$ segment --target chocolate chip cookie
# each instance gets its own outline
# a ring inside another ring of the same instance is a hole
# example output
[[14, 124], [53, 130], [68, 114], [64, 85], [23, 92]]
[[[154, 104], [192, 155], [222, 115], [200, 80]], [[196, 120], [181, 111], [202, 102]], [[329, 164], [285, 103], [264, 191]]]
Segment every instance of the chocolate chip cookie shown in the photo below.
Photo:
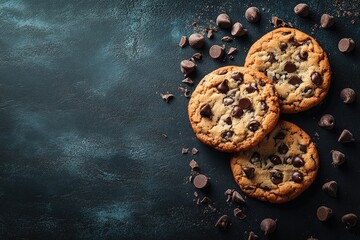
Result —
[[188, 107], [188, 112], [191, 125], [198, 139], [207, 144], [221, 151], [230, 152], [243, 150], [256, 145], [259, 142], [274, 128], [278, 120], [280, 111], [276, 92], [273, 84], [264, 74], [248, 68], [233, 66], [227, 66], [218, 69], [205, 76], [198, 84], [190, 99]]
[[331, 73], [329, 61], [326, 54], [314, 38], [298, 30], [291, 28], [278, 28], [266, 34], [253, 44], [249, 51], [245, 60], [245, 66], [252, 68], [265, 73], [273, 82], [278, 93], [280, 104], [281, 112], [288, 113], [294, 113], [306, 110], [316, 105], [324, 99], [329, 89], [331, 78]]
[[299, 195], [311, 185], [317, 175], [319, 164], [319, 159], [317, 150], [309, 135], [296, 125], [292, 123], [284, 121], [280, 121], [277, 125], [257, 146], [242, 152], [235, 153], [231, 160], [231, 167], [235, 180], [243, 191], [250, 196], [266, 201], [274, 203], [282, 203], [293, 199]]

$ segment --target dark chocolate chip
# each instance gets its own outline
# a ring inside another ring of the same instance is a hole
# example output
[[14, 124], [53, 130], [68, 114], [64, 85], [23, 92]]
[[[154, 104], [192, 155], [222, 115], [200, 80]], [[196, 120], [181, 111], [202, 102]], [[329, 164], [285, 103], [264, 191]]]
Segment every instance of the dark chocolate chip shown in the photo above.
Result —
[[274, 53], [270, 52], [269, 55], [268, 62], [273, 63], [277, 62], [276, 61], [276, 59]]
[[246, 240], [258, 240], [259, 238], [252, 230], [249, 234], [248, 239]]
[[275, 76], [277, 75], [275, 75], [272, 77], [272, 81], [275, 83], [277, 83], [279, 79]]
[[255, 168], [251, 167], [248, 167], [242, 166], [242, 169], [244, 173], [248, 179], [252, 179], [254, 177], [255, 173]]
[[296, 86], [297, 84], [297, 86], [302, 83], [302, 81], [300, 77], [296, 76], [292, 76], [292, 78], [291, 76], [288, 82], [289, 82], [289, 84]]
[[200, 110], [200, 115], [203, 117], [210, 118], [212, 117], [212, 113], [211, 106], [208, 104], [206, 104], [202, 106]]
[[233, 131], [229, 130], [228, 131], [224, 131], [221, 135], [222, 138], [226, 140], [230, 140], [232, 137], [234, 133]]
[[307, 146], [305, 145], [299, 144], [299, 149], [301, 152], [306, 153], [307, 151]]
[[231, 33], [231, 35], [236, 36], [242, 36], [246, 34], [247, 33], [247, 29], [245, 29], [241, 23], [237, 22], [232, 26]]
[[221, 38], [221, 41], [226, 42], [230, 42], [234, 39], [233, 38], [229, 36], [225, 36]]
[[217, 88], [218, 91], [222, 93], [227, 93], [229, 91], [228, 80], [227, 79], [223, 80], [220, 84], [218, 84], [216, 88]]
[[237, 105], [233, 107], [232, 111], [231, 115], [232, 113], [232, 117], [241, 117], [243, 114], [244, 113], [242, 108], [239, 106]]
[[301, 45], [299, 42], [298, 42], [293, 38], [292, 37], [289, 41], [290, 45], [293, 46], [297, 47]]
[[245, 15], [246, 20], [252, 23], [258, 22], [260, 20], [261, 16], [260, 10], [256, 7], [250, 7], [246, 10]]
[[304, 61], [306, 61], [308, 57], [308, 52], [304, 51], [301, 51], [299, 54], [299, 58]]
[[335, 198], [337, 197], [338, 185], [336, 181], [329, 181], [325, 183], [324, 183], [322, 187], [322, 190], [330, 196]]
[[241, 100], [240, 98], [238, 105], [243, 109], [250, 109], [252, 104], [251, 105], [251, 101], [247, 98], [242, 98]]
[[329, 27], [333, 26], [334, 22], [334, 17], [328, 14], [324, 14], [321, 16], [320, 23], [322, 28], [331, 28]]
[[195, 52], [192, 56], [192, 58], [197, 59], [195, 60], [200, 60], [202, 58], [202, 54], [198, 52], [196, 54]]
[[218, 16], [216, 20], [216, 24], [221, 28], [226, 29], [230, 29], [232, 26], [231, 20], [229, 16], [230, 15], [228, 15], [224, 13], [223, 13], [219, 15]]
[[188, 44], [188, 40], [186, 36], [182, 36], [180, 40], [179, 45], [182, 49], [184, 47]]
[[274, 232], [275, 232], [277, 225], [276, 221], [270, 218], [266, 218], [261, 221], [260, 226], [261, 229], [267, 237], [269, 235]]
[[248, 125], [247, 127], [250, 131], [254, 132], [259, 129], [260, 125], [260, 124], [259, 122], [255, 120], [251, 120]]
[[232, 198], [231, 198], [233, 202], [240, 203], [245, 203], [245, 201], [243, 197], [241, 196], [239, 192], [235, 191], [233, 191], [232, 196]]
[[261, 78], [258, 82], [260, 86], [264, 87], [266, 84]]
[[192, 73], [195, 68], [195, 63], [191, 61], [187, 60], [182, 60], [184, 61], [181, 61], [180, 65], [180, 69], [181, 71], [184, 75], [186, 77], [191, 73]]
[[354, 90], [350, 88], [345, 88], [343, 89], [342, 89], [340, 93], [340, 97], [344, 104], [345, 103], [349, 103], [349, 104], [354, 102], [356, 99], [356, 94]]
[[303, 3], [301, 3], [297, 4], [294, 8], [294, 13], [299, 16], [301, 17], [305, 17], [309, 16], [310, 10], [309, 11], [309, 6], [307, 4]]
[[323, 80], [321, 74], [317, 72], [313, 72], [311, 75], [311, 81], [316, 85], [321, 85], [321, 84]]
[[205, 43], [205, 41], [204, 36], [198, 33], [194, 33], [190, 35], [189, 40], [189, 44], [192, 48], [199, 49], [203, 47]]
[[268, 110], [268, 107], [265, 101], [261, 100], [260, 102], [261, 108], [261, 110], [266, 111]]
[[291, 23], [287, 23], [282, 19], [276, 16], [274, 16], [271, 18], [271, 22], [274, 26], [274, 28], [283, 27], [293, 27]]
[[358, 219], [357, 215], [356, 215], [353, 213], [349, 213], [344, 215], [343, 215], [341, 219], [342, 223], [345, 224], [346, 229], [349, 229], [355, 227], [357, 225]]
[[274, 183], [276, 185], [280, 184], [283, 180], [283, 173], [279, 171], [274, 171], [270, 172], [270, 178], [273, 184]]
[[334, 117], [330, 114], [324, 114], [320, 119], [318, 123], [319, 126], [329, 130], [333, 129], [335, 125], [335, 121]]
[[281, 154], [286, 154], [287, 153], [289, 149], [285, 143], [281, 143], [277, 150], [279, 150], [277, 151]]
[[355, 140], [352, 133], [349, 130], [345, 129], [344, 129], [340, 135], [338, 139], [338, 142], [345, 143], [347, 143], [355, 141]]
[[260, 154], [258, 152], [254, 152], [251, 157], [250, 160], [251, 163], [254, 164], [258, 162], [260, 162]]
[[232, 193], [236, 190], [234, 189], [227, 189], [224, 194], [228, 196], [230, 195], [231, 197]]
[[237, 52], [237, 48], [234, 47], [230, 47], [229, 52], [228, 50], [228, 55], [232, 55], [236, 53]]
[[208, 186], [208, 179], [205, 175], [201, 174], [194, 176], [193, 182], [194, 186], [198, 189], [202, 189]]
[[236, 217], [242, 220], [243, 219], [245, 219], [247, 217], [243, 212], [241, 209], [237, 208], [236, 207], [233, 211], [235, 217]]
[[301, 183], [303, 180], [303, 173], [297, 171], [293, 173], [292, 176], [292, 180], [297, 183]]
[[283, 52], [285, 52], [288, 46], [286, 43], [281, 42], [279, 45], [280, 50]]
[[217, 221], [215, 225], [215, 227], [216, 227], [221, 230], [226, 230], [228, 228], [229, 224], [229, 219], [227, 215], [222, 215]]
[[231, 76], [234, 80], [239, 81], [239, 80], [242, 81], [243, 79], [243, 74], [239, 72], [233, 72], [231, 75]]
[[285, 63], [284, 70], [289, 73], [292, 73], [296, 71], [297, 69], [296, 65], [293, 63], [288, 61], [288, 62]]
[[[225, 75], [228, 71], [225, 69], [221, 69], [223, 70], [219, 70], [217, 73], [217, 75]], [[226, 79], [226, 81], [227, 81], [227, 80]]]
[[231, 97], [225, 97], [223, 100], [224, 105], [226, 106], [231, 105], [234, 101], [235, 100]]
[[231, 125], [232, 123], [232, 121], [231, 117], [227, 117], [224, 121], [226, 124]]
[[338, 48], [340, 52], [344, 53], [348, 53], [353, 51], [355, 47], [355, 43], [353, 39], [351, 38], [343, 38], [339, 41], [338, 46]]
[[193, 159], [192, 159], [189, 164], [189, 166], [190, 166], [192, 171], [198, 171], [199, 170], [199, 166], [197, 162]]
[[252, 86], [249, 86], [244, 89], [248, 92], [246, 93], [252, 93], [256, 91], [258, 89]]
[[174, 98], [174, 95], [172, 94], [161, 94], [162, 99], [167, 103], [172, 99]]
[[182, 83], [184, 83], [191, 86], [194, 84], [193, 80], [190, 78], [188, 77], [184, 79], [183, 78]]
[[332, 209], [325, 206], [320, 206], [317, 210], [317, 216], [318, 220], [323, 222], [328, 220], [332, 215], [333, 213]]
[[345, 154], [339, 151], [335, 150], [331, 150], [331, 153], [330, 151], [332, 158], [332, 164], [336, 167], [337, 167], [345, 163], [346, 159]]
[[210, 47], [209, 52], [210, 56], [214, 59], [218, 59], [222, 57], [224, 53], [224, 49], [220, 46], [218, 45], [214, 45]]
[[285, 139], [285, 135], [286, 136], [284, 132], [278, 132], [274, 137], [274, 139], [279, 139], [280, 140]]
[[269, 156], [269, 158], [272, 164], [273, 163], [274, 165], [278, 165], [282, 163], [281, 158], [278, 156], [274, 154], [274, 155]]
[[296, 156], [293, 161], [292, 163], [294, 167], [300, 168], [300, 167], [304, 166], [305, 163], [303, 159], [298, 156]]

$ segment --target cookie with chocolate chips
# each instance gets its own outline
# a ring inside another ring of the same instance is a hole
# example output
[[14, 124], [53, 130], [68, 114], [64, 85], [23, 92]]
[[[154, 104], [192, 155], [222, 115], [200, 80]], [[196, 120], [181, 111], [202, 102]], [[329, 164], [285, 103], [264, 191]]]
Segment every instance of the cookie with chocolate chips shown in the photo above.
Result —
[[280, 111], [276, 92], [273, 84], [264, 74], [248, 68], [233, 66], [227, 66], [218, 69], [208, 74], [200, 81], [192, 95], [188, 107], [188, 112], [191, 125], [198, 139], [207, 144], [221, 151], [230, 152], [243, 150], [254, 146], [262, 140], [275, 126], [278, 120]]
[[284, 121], [280, 121], [277, 125], [257, 146], [242, 152], [235, 153], [231, 160], [231, 167], [235, 180], [242, 190], [248, 195], [264, 201], [268, 201], [274, 203], [281, 203], [289, 201], [297, 197], [312, 184], [317, 174], [319, 165], [319, 159], [317, 150], [309, 135], [293, 123]]
[[327, 55], [314, 38], [298, 30], [291, 28], [279, 28], [266, 34], [253, 44], [249, 51], [245, 60], [245, 66], [252, 68], [265, 73], [274, 84], [279, 96], [281, 112], [286, 113], [294, 113], [304, 111], [320, 103], [325, 97], [329, 89], [331, 78], [331, 71], [329, 61]]

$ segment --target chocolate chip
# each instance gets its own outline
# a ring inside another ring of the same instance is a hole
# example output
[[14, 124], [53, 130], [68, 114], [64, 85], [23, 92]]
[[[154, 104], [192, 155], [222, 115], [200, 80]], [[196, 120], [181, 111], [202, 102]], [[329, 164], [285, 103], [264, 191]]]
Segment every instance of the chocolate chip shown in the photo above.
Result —
[[260, 102], [261, 108], [261, 110], [266, 111], [268, 110], [268, 107], [265, 101], [261, 100]]
[[340, 52], [344, 53], [348, 53], [354, 50], [355, 46], [355, 43], [353, 39], [349, 38], [343, 38], [339, 41], [338, 46], [338, 48]]
[[271, 52], [269, 54], [268, 62], [272, 63], [276, 62], [275, 54]]
[[292, 85], [297, 86], [302, 83], [302, 81], [300, 77], [296, 76], [291, 76], [288, 82], [288, 83]]
[[296, 156], [293, 161], [292, 163], [294, 167], [300, 168], [300, 167], [304, 166], [305, 163], [303, 159], [298, 156]]
[[184, 83], [191, 86], [194, 84], [193, 80], [190, 78], [188, 77], [184, 79], [183, 78], [182, 83]]
[[271, 18], [271, 22], [274, 26], [274, 28], [283, 27], [291, 27], [290, 24], [287, 23], [282, 19], [276, 16], [274, 16]]
[[205, 43], [205, 41], [204, 36], [198, 33], [194, 33], [190, 35], [189, 40], [189, 44], [192, 48], [199, 49], [203, 47]]
[[218, 59], [222, 57], [224, 53], [224, 49], [221, 46], [217, 45], [213, 45], [212, 47], [211, 45], [209, 52], [210, 56], [214, 59]]
[[230, 140], [232, 137], [234, 133], [235, 132], [228, 130], [230, 131], [224, 131], [221, 135], [222, 138], [226, 140]]
[[256, 91], [258, 89], [252, 86], [249, 86], [244, 89], [248, 92], [246, 93], [252, 93]]
[[294, 8], [294, 13], [299, 16], [301, 17], [305, 17], [309, 16], [310, 12], [309, 7], [307, 4], [303, 3], [301, 3], [297, 4]]
[[332, 215], [333, 213], [332, 209], [325, 206], [320, 206], [317, 210], [317, 216], [318, 220], [323, 222], [328, 220]]
[[301, 183], [303, 180], [303, 173], [297, 171], [293, 173], [292, 176], [292, 180], [297, 183]]
[[237, 105], [233, 107], [232, 111], [231, 115], [232, 113], [232, 117], [241, 117], [243, 114], [244, 113], [242, 108], [239, 106]]
[[212, 117], [212, 113], [211, 106], [208, 104], [203, 105], [200, 109], [200, 114], [201, 116], [206, 118], [210, 118]]
[[226, 124], [231, 125], [232, 123], [232, 121], [231, 117], [227, 117], [224, 121]]
[[283, 173], [279, 171], [274, 171], [270, 172], [270, 179], [272, 182], [273, 183], [276, 185], [280, 184], [283, 180]]
[[228, 52], [228, 55], [232, 55], [236, 53], [237, 49], [238, 48], [232, 47], [231, 46]]
[[187, 60], [183, 60], [182, 62], [181, 60], [180, 67], [181, 71], [184, 75], [186, 77], [191, 73], [192, 73], [195, 68], [195, 63], [191, 61]]
[[336, 181], [329, 181], [325, 183], [324, 183], [322, 187], [322, 190], [330, 196], [336, 198], [337, 196], [338, 186]]
[[229, 36], [225, 36], [221, 38], [221, 41], [225, 42], [229, 42], [233, 41], [233, 38]]
[[280, 50], [283, 52], [285, 52], [288, 46], [286, 43], [281, 42], [279, 45]]
[[161, 94], [162, 99], [167, 103], [176, 96], [172, 95], [174, 94]]
[[270, 162], [274, 164], [274, 165], [278, 165], [282, 163], [281, 158], [278, 156], [274, 154], [275, 155], [271, 155], [269, 156]]
[[307, 151], [307, 146], [305, 145], [299, 144], [299, 149], [301, 152], [306, 153]]
[[186, 36], [182, 36], [180, 40], [179, 45], [182, 49], [184, 47], [188, 44], [188, 40]]
[[335, 150], [331, 150], [331, 153], [330, 151], [332, 158], [332, 164], [336, 167], [340, 166], [340, 165], [344, 164], [344, 163], [346, 159], [345, 154], [339, 151]]
[[256, 7], [249, 7], [245, 12], [245, 17], [248, 22], [255, 23], [259, 21], [260, 21], [261, 15], [260, 10]]
[[260, 123], [259, 122], [255, 120], [251, 120], [248, 125], [247, 127], [250, 131], [254, 132], [258, 130], [260, 126]]
[[340, 97], [344, 104], [345, 103], [353, 103], [356, 99], [356, 94], [354, 90], [350, 88], [345, 88], [343, 89], [342, 89], [340, 93]]
[[306, 61], [308, 57], [308, 52], [304, 51], [301, 51], [299, 54], [299, 58], [304, 61]]
[[216, 88], [219, 92], [223, 93], [227, 93], [229, 91], [228, 80], [226, 79], [224, 80], [219, 84], [218, 84]]
[[341, 219], [342, 223], [345, 224], [346, 229], [349, 229], [355, 227], [357, 224], [358, 219], [357, 215], [356, 215], [353, 213], [349, 213], [344, 215], [343, 215]]
[[199, 166], [197, 162], [193, 159], [192, 159], [189, 164], [189, 166], [190, 166], [192, 171], [198, 171], [199, 170]]
[[226, 106], [231, 105], [234, 101], [235, 100], [231, 97], [225, 97], [223, 100], [224, 105]]
[[355, 140], [352, 133], [349, 130], [345, 129], [344, 129], [340, 135], [338, 139], [338, 142], [345, 143], [347, 143], [355, 141]]
[[199, 151], [197, 148], [193, 147], [191, 151], [192, 155], [196, 155]]
[[301, 45], [299, 42], [298, 42], [293, 38], [292, 37], [289, 41], [290, 45], [293, 46], [297, 47]]
[[296, 71], [297, 69], [296, 65], [293, 63], [288, 61], [288, 62], [285, 63], [284, 70], [289, 73], [292, 73]]
[[307, 98], [314, 96], [313, 95], [313, 89], [311, 87], [307, 86], [306, 86], [303, 91], [303, 96]]
[[208, 186], [208, 179], [205, 175], [201, 174], [199, 174], [194, 177], [193, 182], [194, 186], [198, 189], [202, 189]]
[[243, 197], [241, 196], [239, 192], [235, 191], [233, 191], [232, 196], [232, 198], [231, 198], [233, 202], [240, 203], [245, 203], [245, 201]]
[[247, 29], [245, 29], [241, 23], [237, 22], [232, 26], [231, 33], [231, 35], [236, 36], [242, 36], [246, 34], [247, 33]]
[[255, 170], [256, 169], [252, 167], [248, 167], [242, 166], [242, 169], [244, 173], [248, 179], [252, 179], [254, 176]]
[[236, 190], [234, 189], [227, 189], [224, 194], [228, 196], [230, 195], [231, 198], [232, 193]]
[[231, 76], [234, 80], [239, 81], [239, 80], [242, 81], [243, 79], [243, 74], [239, 72], [233, 72], [231, 75]]
[[246, 240], [258, 240], [259, 238], [255, 233], [251, 231], [249, 234], [248, 239]]
[[233, 211], [235, 217], [236, 217], [242, 220], [243, 219], [245, 219], [247, 217], [243, 212], [241, 209], [237, 208], [236, 207]]
[[289, 149], [285, 143], [281, 143], [277, 150], [279, 150], [277, 151], [281, 154], [286, 154], [287, 153]]
[[226, 230], [228, 228], [229, 224], [229, 219], [227, 215], [222, 215], [217, 221], [215, 225], [215, 227], [219, 228], [221, 230]]
[[324, 114], [320, 119], [318, 123], [319, 126], [329, 130], [333, 129], [335, 125], [335, 121], [334, 117], [330, 114]]
[[247, 98], [242, 98], [241, 100], [240, 98], [238, 105], [243, 109], [250, 109], [252, 104], [251, 105], [251, 101]]
[[232, 25], [231, 20], [229, 16], [230, 15], [228, 15], [224, 13], [223, 13], [219, 15], [218, 16], [216, 20], [216, 24], [221, 28], [226, 29], [230, 29]]
[[281, 132], [278, 132], [274, 137], [274, 139], [279, 140], [285, 139], [285, 135], [286, 137], [285, 133]]
[[311, 75], [311, 81], [316, 85], [321, 85], [321, 84], [323, 80], [321, 74], [317, 72], [313, 72]]
[[191, 93], [191, 91], [186, 88], [180, 87], [178, 87], [179, 91], [183, 93], [185, 97], [190, 97]]
[[254, 164], [258, 162], [260, 162], [260, 154], [258, 152], [254, 152], [251, 157], [250, 160], [251, 163]]
[[192, 58], [197, 59], [195, 60], [200, 60], [202, 58], [202, 54], [198, 52], [196, 54], [195, 52], [192, 56]]
[[276, 221], [270, 218], [266, 218], [261, 221], [260, 226], [261, 230], [263, 231], [265, 235], [269, 235], [274, 232], [275, 232], [277, 225]]
[[329, 27], [333, 26], [334, 22], [334, 17], [328, 14], [323, 14], [321, 17], [320, 23], [322, 28], [331, 28]]

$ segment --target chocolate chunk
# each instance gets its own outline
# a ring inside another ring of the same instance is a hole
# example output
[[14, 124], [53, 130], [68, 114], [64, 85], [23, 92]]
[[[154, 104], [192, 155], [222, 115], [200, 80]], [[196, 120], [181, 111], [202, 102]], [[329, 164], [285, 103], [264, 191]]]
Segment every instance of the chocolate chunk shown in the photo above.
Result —
[[261, 79], [259, 80], [258, 81], [259, 85], [263, 87], [267, 84]]
[[234, 189], [227, 189], [224, 194], [228, 196], [230, 195], [231, 198], [232, 193], [236, 190]]
[[288, 46], [286, 43], [281, 42], [279, 45], [280, 50], [283, 52], [285, 52]]
[[194, 186], [198, 189], [202, 189], [208, 186], [208, 179], [205, 175], [201, 174], [194, 176], [193, 182]]
[[292, 76], [291, 78], [290, 76], [289, 82], [288, 80], [289, 84], [296, 86], [297, 86], [302, 83], [302, 81], [300, 77], [296, 76]]
[[303, 173], [297, 171], [293, 173], [292, 176], [292, 180], [297, 183], [301, 183], [303, 180]]
[[285, 139], [285, 133], [281, 132], [278, 132], [274, 137], [274, 139], [278, 140], [279, 139], [280, 140]]
[[226, 124], [231, 125], [232, 123], [232, 121], [231, 117], [227, 117], [224, 121]]
[[298, 156], [296, 156], [293, 161], [292, 163], [294, 167], [300, 168], [300, 167], [304, 166], [305, 163], [303, 159]]
[[182, 62], [181, 60], [180, 67], [181, 71], [184, 75], [186, 77], [191, 73], [192, 73], [195, 68], [195, 63], [191, 61], [187, 60], [183, 60]]
[[212, 113], [211, 106], [208, 104], [206, 104], [202, 106], [200, 110], [200, 114], [201, 116], [206, 118], [210, 118], [212, 117]]
[[197, 59], [195, 60], [200, 60], [202, 58], [202, 54], [198, 52], [196, 54], [195, 52], [192, 56], [192, 58]]
[[189, 148], [182, 148], [181, 153], [183, 154], [187, 154], [189, 152]]
[[228, 80], [227, 79], [223, 80], [220, 84], [218, 84], [216, 88], [217, 88], [218, 91], [222, 93], [227, 93], [229, 91]]
[[313, 72], [311, 75], [311, 81], [316, 85], [321, 85], [321, 84], [323, 80], [321, 74], [317, 72]]
[[226, 42], [230, 42], [234, 39], [233, 38], [229, 36], [225, 36], [221, 38], [221, 41]]
[[301, 45], [299, 42], [298, 42], [293, 38], [292, 37], [289, 41], [290, 45], [293, 46], [297, 47]]
[[255, 169], [256, 168], [242, 166], [242, 169], [244, 173], [248, 179], [252, 179], [254, 177]]
[[357, 224], [358, 219], [357, 215], [356, 215], [353, 213], [349, 213], [344, 215], [343, 215], [341, 219], [342, 223], [345, 224], [346, 229], [349, 229], [355, 227]]
[[270, 179], [272, 182], [273, 183], [276, 185], [280, 184], [283, 180], [283, 173], [279, 171], [275, 170], [277, 171], [274, 171], [270, 172]]
[[213, 30], [211, 29], [207, 31], [207, 37], [208, 39], [212, 39], [213, 37]]
[[197, 162], [193, 159], [192, 159], [189, 164], [189, 166], [190, 166], [192, 171], [198, 171], [199, 170], [199, 166]]
[[232, 78], [237, 81], [242, 81], [243, 79], [243, 74], [239, 72], [233, 72], [231, 75]]
[[274, 154], [275, 155], [270, 155], [269, 158], [272, 164], [273, 163], [274, 165], [278, 165], [282, 163], [281, 158], [278, 156]]
[[314, 96], [313, 95], [313, 89], [311, 87], [307, 86], [306, 86], [303, 91], [303, 96], [307, 98]]
[[238, 105], [243, 109], [250, 109], [251, 107], [251, 101], [247, 98], [242, 98], [241, 100], [240, 98]]
[[301, 51], [299, 54], [299, 58], [304, 61], [306, 61], [308, 57], [308, 52], [304, 51]]
[[224, 49], [221, 46], [217, 45], [213, 45], [212, 47], [211, 45], [209, 52], [210, 56], [214, 59], [218, 59], [222, 57], [224, 53]]
[[236, 53], [237, 52], [237, 48], [234, 47], [230, 47], [229, 52], [228, 50], [228, 55], [232, 55]]
[[172, 95], [174, 94], [161, 94], [162, 99], [167, 103], [176, 96]]
[[268, 110], [268, 106], [265, 101], [261, 100], [260, 102], [261, 108], [261, 110], [266, 111]]
[[325, 206], [320, 206], [317, 210], [317, 216], [318, 220], [323, 222], [328, 220], [332, 215], [333, 213], [332, 209]]
[[232, 25], [231, 20], [229, 16], [230, 15], [228, 15], [224, 13], [223, 13], [219, 15], [218, 16], [216, 20], [216, 24], [221, 28], [226, 29], [230, 29]]
[[182, 83], [184, 83], [191, 86], [194, 84], [193, 80], [190, 78], [188, 77], [184, 79], [183, 78]]
[[345, 129], [344, 129], [340, 135], [338, 139], [338, 142], [345, 143], [347, 143], [355, 141], [355, 140], [352, 133], [349, 130]]
[[247, 87], [244, 89], [248, 92], [246, 93], [252, 93], [256, 91], [257, 89], [255, 87], [251, 86]]
[[231, 29], [231, 35], [236, 36], [242, 36], [246, 34], [247, 33], [247, 29], [245, 29], [241, 23], [237, 22], [235, 23], [234, 24]]
[[245, 12], [245, 17], [248, 22], [255, 23], [259, 21], [260, 21], [261, 17], [261, 15], [260, 10], [256, 7], [249, 7]]
[[286, 154], [287, 153], [289, 149], [285, 143], [281, 143], [278, 148], [279, 149], [277, 149], [280, 154]]
[[236, 207], [233, 211], [235, 217], [236, 217], [242, 220], [243, 219], [245, 219], [247, 217], [243, 212], [241, 209], [237, 208]]
[[265, 233], [264, 234], [268, 236], [269, 235], [274, 232], [275, 232], [277, 225], [276, 221], [270, 218], [266, 218], [261, 221], [260, 226], [261, 230]]
[[194, 33], [190, 35], [189, 40], [189, 44], [192, 48], [199, 49], [203, 47], [205, 43], [205, 41], [204, 36], [198, 33]]
[[291, 27], [290, 25], [280, 18], [276, 16], [274, 16], [271, 18], [271, 22], [274, 26], [274, 28], [283, 27]]
[[274, 53], [270, 52], [269, 55], [268, 62], [272, 63], [276, 62], [276, 59]]
[[330, 196], [336, 198], [337, 196], [338, 186], [336, 181], [329, 181], [325, 183], [324, 183], [322, 187], [322, 190]]
[[328, 14], [323, 14], [321, 17], [320, 23], [322, 28], [331, 28], [329, 27], [333, 26], [334, 22], [334, 17]]
[[182, 49], [184, 47], [188, 44], [188, 40], [186, 36], [182, 36], [180, 40], [179, 45]]
[[224, 105], [226, 106], [231, 105], [234, 101], [235, 100], [231, 97], [225, 97], [223, 100]]
[[345, 88], [343, 89], [342, 89], [340, 93], [340, 97], [344, 104], [345, 103], [353, 103], [356, 99], [356, 94], [354, 90], [350, 88]]
[[190, 97], [191, 93], [191, 91], [186, 88], [181, 87], [177, 88], [179, 89], [179, 91], [183, 93], [185, 97]]
[[259, 129], [260, 125], [261, 126], [259, 122], [255, 120], [251, 120], [248, 125], [247, 127], [250, 131], [254, 132]]
[[340, 165], [344, 164], [344, 163], [346, 160], [345, 154], [339, 151], [335, 150], [331, 150], [331, 153], [330, 151], [332, 158], [332, 164], [336, 167], [340, 166]]
[[258, 152], [254, 152], [251, 157], [250, 160], [251, 163], [254, 164], [258, 162], [260, 162], [260, 154]]
[[318, 123], [319, 126], [329, 130], [333, 129], [335, 125], [335, 121], [334, 117], [330, 114], [324, 114], [320, 119]]
[[234, 106], [232, 110], [232, 117], [241, 117], [243, 114], [244, 113], [242, 108], [241, 107], [237, 105], [238, 106]]
[[239, 192], [235, 191], [233, 191], [232, 196], [232, 198], [231, 198], [233, 202], [240, 203], [245, 203], [245, 201], [243, 197], [241, 196]]
[[296, 65], [293, 63], [288, 61], [288, 62], [285, 63], [284, 70], [289, 73], [292, 73], [296, 71], [297, 69]]
[[259, 238], [252, 230], [249, 234], [248, 239], [246, 240], [258, 240]]
[[199, 151], [197, 148], [193, 147], [191, 151], [192, 155], [196, 155]]
[[235, 132], [228, 130], [230, 131], [224, 131], [221, 135], [222, 138], [226, 140], [230, 140], [232, 137], [234, 133]]
[[355, 46], [355, 43], [353, 39], [349, 38], [343, 38], [339, 41], [338, 46], [338, 48], [340, 52], [344, 53], [348, 53], [354, 50]]
[[297, 4], [294, 8], [294, 13], [299, 16], [301, 17], [305, 17], [309, 16], [310, 12], [309, 7], [307, 4], [303, 3], [301, 3]]
[[222, 215], [217, 221], [215, 225], [215, 227], [219, 228], [221, 230], [226, 230], [228, 228], [229, 224], [229, 219], [227, 215]]
[[299, 150], [304, 153], [308, 152], [307, 151], [307, 149], [306, 145], [299, 144]]

